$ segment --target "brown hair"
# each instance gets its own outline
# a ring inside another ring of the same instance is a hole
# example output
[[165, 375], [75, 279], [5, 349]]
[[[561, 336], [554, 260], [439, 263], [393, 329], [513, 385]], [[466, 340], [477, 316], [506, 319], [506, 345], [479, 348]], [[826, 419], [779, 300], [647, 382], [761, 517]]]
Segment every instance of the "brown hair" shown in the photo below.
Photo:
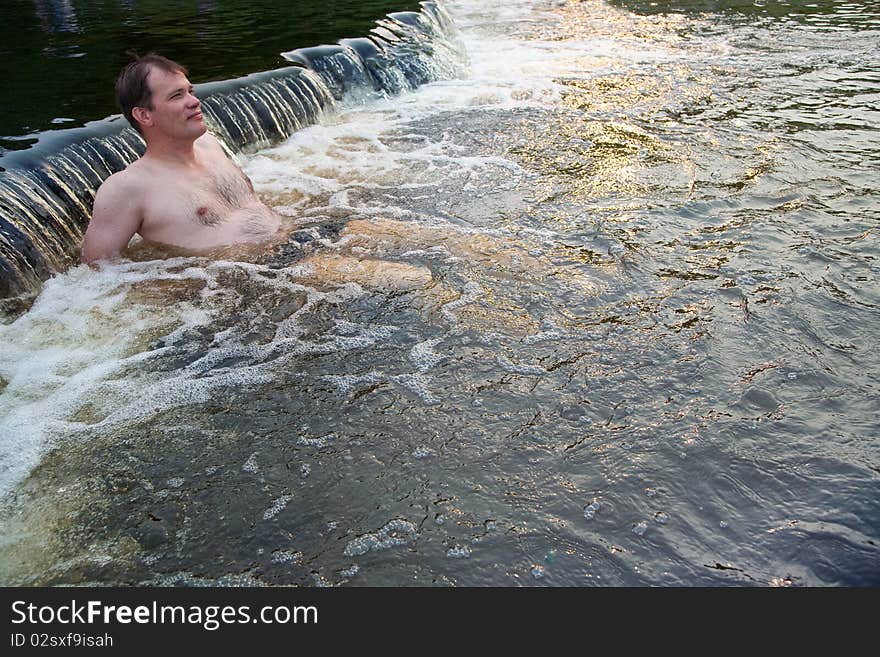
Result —
[[188, 72], [185, 67], [173, 61], [155, 53], [150, 53], [141, 57], [137, 57], [122, 69], [116, 81], [116, 100], [125, 117], [134, 129], [141, 133], [140, 125], [132, 116], [133, 107], [144, 107], [152, 110], [152, 94], [147, 82], [147, 77], [153, 66], [171, 73], [180, 72], [187, 76]]

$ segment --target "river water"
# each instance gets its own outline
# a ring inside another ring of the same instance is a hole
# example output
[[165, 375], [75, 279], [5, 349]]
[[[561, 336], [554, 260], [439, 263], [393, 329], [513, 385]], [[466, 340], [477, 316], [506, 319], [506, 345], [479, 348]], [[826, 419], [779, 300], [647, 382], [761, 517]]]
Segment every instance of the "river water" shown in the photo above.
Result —
[[878, 320], [878, 127], [880, 18], [869, 2], [456, 2], [444, 3], [461, 33], [442, 53], [458, 74], [393, 98], [350, 98], [281, 145], [237, 156], [262, 198], [301, 229], [290, 242], [263, 253], [218, 260], [138, 256], [96, 272], [78, 266], [48, 281], [31, 309], [0, 327], [0, 425], [3, 497], [0, 578], [6, 584], [318, 585], [880, 585], [880, 486]]
[[280, 53], [295, 47], [334, 42], [339, 39], [367, 33], [377, 18], [388, 12], [418, 9], [418, 3], [404, 0], [300, 0], [294, 3], [279, 3], [272, 0], [196, 0], [192, 2], [171, 2], [156, 0], [4, 0], [4, 20], [0, 25], [0, 73], [4, 82], [5, 101], [0, 117], [0, 153], [30, 146], [41, 131], [74, 127], [116, 112], [113, 95], [115, 77], [128, 60], [130, 50], [142, 54], [156, 50], [176, 61], [194, 65], [189, 77], [193, 83], [229, 79], [286, 64]]

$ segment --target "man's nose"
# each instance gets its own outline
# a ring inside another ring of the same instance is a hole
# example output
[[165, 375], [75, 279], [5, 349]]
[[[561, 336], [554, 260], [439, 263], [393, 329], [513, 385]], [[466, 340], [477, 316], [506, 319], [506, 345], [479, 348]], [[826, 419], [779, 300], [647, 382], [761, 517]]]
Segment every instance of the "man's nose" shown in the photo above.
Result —
[[200, 106], [200, 101], [194, 94], [190, 92], [188, 100], [187, 105], [194, 108]]

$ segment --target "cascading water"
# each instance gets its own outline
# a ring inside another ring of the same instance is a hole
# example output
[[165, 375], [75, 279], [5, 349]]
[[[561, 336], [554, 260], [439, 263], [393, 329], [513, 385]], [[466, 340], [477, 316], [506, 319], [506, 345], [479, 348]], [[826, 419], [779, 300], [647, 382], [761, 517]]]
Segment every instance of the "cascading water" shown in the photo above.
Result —
[[[642, 0], [447, 0], [471, 62], [466, 75], [444, 75], [451, 39], [410, 35], [421, 14], [391, 16], [366, 37], [287, 54], [308, 69], [297, 80], [319, 82], [335, 110], [269, 147], [250, 147], [305, 122], [305, 109], [279, 120], [286, 92], [278, 79], [241, 83], [211, 111], [231, 126], [223, 137], [262, 201], [297, 229], [288, 241], [245, 254], [118, 259], [96, 271], [77, 265], [45, 282], [31, 307], [0, 327], [0, 583], [17, 585], [109, 584], [114, 585], [875, 585], [880, 583], [880, 445], [877, 441], [880, 281], [875, 90], [880, 80], [876, 49], [880, 24], [870, 2], [819, 0], [767, 3]], [[48, 226], [43, 241], [64, 241], [63, 229]], [[401, 94], [426, 79], [446, 78]]]
[[[451, 43], [452, 24], [444, 9], [431, 1], [422, 3], [422, 12], [396, 12], [379, 21], [370, 37], [343, 40], [340, 45], [305, 48], [285, 54], [287, 59], [306, 68], [293, 67], [253, 74], [233, 80], [196, 85], [195, 92], [202, 99], [205, 117], [211, 131], [233, 152], [268, 146], [315, 122], [320, 114], [346, 93], [396, 93], [454, 73], [458, 68], [460, 55]], [[0, 157], [0, 299], [18, 296], [33, 297], [43, 280], [73, 264], [90, 216], [96, 190], [104, 179], [129, 165], [143, 153], [144, 143], [120, 116], [95, 122], [84, 128], [43, 134], [39, 143], [28, 151], [9, 152]]]

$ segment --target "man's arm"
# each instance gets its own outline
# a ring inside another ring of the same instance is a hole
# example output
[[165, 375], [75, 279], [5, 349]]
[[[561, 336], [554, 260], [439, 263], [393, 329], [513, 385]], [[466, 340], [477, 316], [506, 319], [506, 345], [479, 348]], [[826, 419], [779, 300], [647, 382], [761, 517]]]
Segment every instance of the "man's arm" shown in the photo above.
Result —
[[81, 258], [82, 263], [88, 263], [117, 256], [127, 245], [132, 236], [140, 229], [142, 217], [138, 191], [130, 182], [123, 171], [109, 177], [99, 188], [95, 198], [92, 217], [85, 234], [82, 247]]

